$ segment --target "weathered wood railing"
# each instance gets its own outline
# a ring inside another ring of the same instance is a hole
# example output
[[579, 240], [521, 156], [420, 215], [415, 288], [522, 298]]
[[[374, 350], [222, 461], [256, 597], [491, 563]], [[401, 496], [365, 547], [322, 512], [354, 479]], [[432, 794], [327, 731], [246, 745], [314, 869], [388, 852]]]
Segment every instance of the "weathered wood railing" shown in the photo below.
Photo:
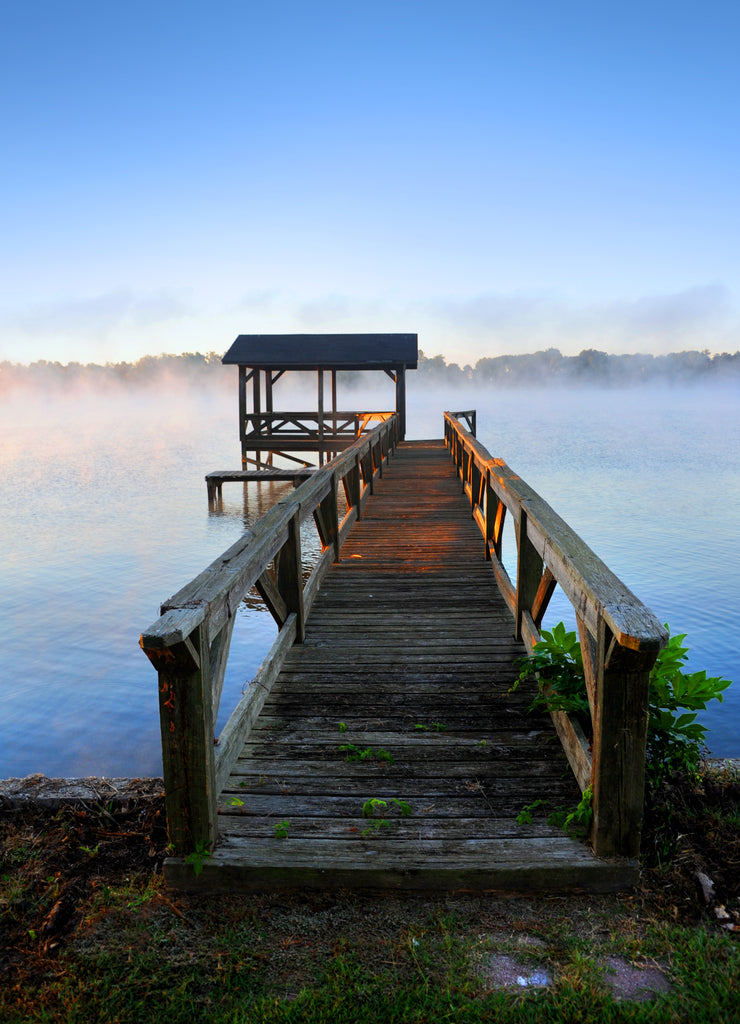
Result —
[[256, 438], [267, 437], [292, 440], [301, 439], [333, 438], [352, 439], [361, 435], [370, 423], [382, 422], [394, 415], [393, 411], [345, 412], [328, 411], [316, 412], [289, 411], [291, 412], [265, 412], [245, 414], [245, 439], [250, 442]]
[[[592, 787], [594, 816], [591, 837], [596, 855], [638, 856], [644, 796], [644, 772], [648, 710], [649, 674], [659, 651], [667, 641], [666, 631], [655, 617], [533, 489], [512, 471], [501, 458], [494, 458], [459, 421], [464, 414], [445, 413], [445, 438], [484, 540], [484, 557], [491, 561], [497, 583], [514, 616], [515, 632], [531, 654], [552, 593], [558, 584], [573, 605], [582, 650], [593, 732], [591, 748], [578, 723], [562, 712], [553, 713], [553, 720], [581, 790]], [[511, 580], [502, 560], [503, 527], [507, 512], [512, 516], [516, 541], [516, 581]]]
[[[332, 562], [339, 560], [342, 542], [372, 492], [374, 478], [398, 443], [398, 418], [394, 413], [276, 505], [200, 575], [162, 605], [160, 617], [141, 635], [140, 644], [159, 675], [159, 704], [169, 841], [178, 855], [210, 849], [217, 836], [217, 800], [291, 644], [303, 641], [305, 620], [323, 577]], [[257, 673], [217, 739], [214, 733], [236, 612], [241, 601], [254, 585], [279, 626], [279, 633]], [[311, 515], [314, 519], [323, 551], [307, 580], [303, 583], [300, 523]], [[336, 494], [341, 484], [346, 498], [346, 511], [341, 518]]]

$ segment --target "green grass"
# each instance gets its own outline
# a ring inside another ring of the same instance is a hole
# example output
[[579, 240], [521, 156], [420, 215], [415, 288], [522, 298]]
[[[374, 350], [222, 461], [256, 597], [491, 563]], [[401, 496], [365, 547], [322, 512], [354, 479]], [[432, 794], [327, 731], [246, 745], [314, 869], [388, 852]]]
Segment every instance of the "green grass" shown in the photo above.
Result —
[[[160, 867], [166, 844], [161, 800], [121, 810], [116, 818], [92, 807], [5, 814], [0, 831], [0, 1020], [3, 1024], [75, 1022], [258, 1024], [262, 1022], [527, 1022], [678, 1022], [731, 1024], [740, 1019], [740, 933], [725, 931], [698, 897], [693, 873], [698, 862], [711, 871], [734, 920], [740, 908], [737, 880], [737, 777], [715, 766], [707, 769], [704, 788], [668, 789], [667, 835], [680, 851], [673, 862], [645, 866], [642, 889], [618, 896], [449, 894], [435, 896], [317, 892], [214, 896], [178, 894], [165, 888]], [[608, 986], [610, 956], [637, 966], [657, 965], [673, 988], [645, 1003], [616, 1000]], [[399, 797], [367, 798], [367, 826], [392, 828], [415, 810]], [[554, 979], [548, 989], [494, 987], [493, 969], [508, 957], [524, 978], [545, 970]], [[67, 900], [69, 914], [51, 929], [58, 908]]]
[[[642, 913], [630, 897], [509, 898], [452, 896], [435, 899], [318, 894], [314, 896], [186, 897], [166, 892], [157, 878], [137, 877], [127, 885], [93, 894], [75, 931], [54, 957], [40, 955], [39, 943], [29, 938], [21, 957], [0, 986], [0, 1019], [6, 1024], [34, 1022], [203, 1022], [343, 1021], [464, 1022], [586, 1021], [729, 1022], [740, 1018], [740, 943], [711, 925], [683, 926]], [[662, 963], [674, 988], [646, 1004], [614, 1001], [604, 983], [606, 956], [618, 955], [637, 963]], [[485, 967], [495, 954], [514, 956], [524, 967], [548, 969], [555, 978], [548, 990], [491, 990]]]

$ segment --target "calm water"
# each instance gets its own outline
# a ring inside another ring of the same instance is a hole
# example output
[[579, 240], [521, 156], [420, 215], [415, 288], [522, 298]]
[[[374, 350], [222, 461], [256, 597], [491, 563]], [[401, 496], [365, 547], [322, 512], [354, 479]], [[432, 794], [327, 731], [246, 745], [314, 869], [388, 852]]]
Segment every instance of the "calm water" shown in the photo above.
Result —
[[[160, 775], [156, 675], [138, 647], [138, 634], [156, 618], [159, 604], [202, 569], [284, 492], [284, 486], [253, 485], [245, 499], [240, 485], [225, 485], [223, 511], [208, 513], [203, 474], [239, 463], [234, 395], [180, 394], [164, 399], [140, 394], [61, 400], [13, 399], [0, 410], [0, 465], [2, 469], [0, 549], [0, 778], [40, 771], [50, 775]], [[738, 393], [729, 391], [521, 392], [418, 393], [410, 387], [409, 437], [442, 436], [442, 408], [478, 408], [480, 440], [530, 482], [673, 632], [687, 632], [692, 668], [740, 679], [734, 613], [740, 602], [737, 544], [740, 515], [740, 422]], [[257, 668], [275, 632], [268, 613], [242, 606], [237, 620], [223, 703], [228, 712]], [[740, 689], [738, 685], [707, 716], [712, 754], [740, 755]], [[555, 597], [546, 625], [569, 616], [569, 605]]]

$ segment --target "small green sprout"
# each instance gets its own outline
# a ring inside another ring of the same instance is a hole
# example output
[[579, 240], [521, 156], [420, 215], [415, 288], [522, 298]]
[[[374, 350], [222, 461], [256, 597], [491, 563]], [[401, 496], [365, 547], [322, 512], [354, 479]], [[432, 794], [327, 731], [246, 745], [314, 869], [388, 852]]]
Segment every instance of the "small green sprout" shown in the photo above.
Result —
[[372, 818], [377, 810], [380, 808], [387, 808], [387, 801], [377, 798], [369, 798], [363, 805], [362, 812], [362, 816], [366, 818]]
[[202, 871], [206, 860], [210, 858], [211, 854], [207, 844], [202, 842], [198, 842], [194, 851], [187, 855], [185, 859], [186, 863], [192, 864], [195, 876], [198, 876]]
[[373, 819], [368, 826], [361, 833], [363, 837], [370, 835], [377, 835], [381, 828], [385, 827], [389, 827], [390, 823], [385, 819]]

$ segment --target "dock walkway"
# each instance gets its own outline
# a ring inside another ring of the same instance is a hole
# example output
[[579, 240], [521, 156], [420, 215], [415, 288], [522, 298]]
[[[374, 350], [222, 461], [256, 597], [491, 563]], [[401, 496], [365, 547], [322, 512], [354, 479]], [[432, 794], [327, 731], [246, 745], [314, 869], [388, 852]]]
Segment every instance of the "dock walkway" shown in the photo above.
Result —
[[572, 807], [581, 796], [549, 716], [528, 714], [531, 692], [509, 693], [524, 646], [514, 640], [514, 619], [498, 588], [454, 465], [442, 441], [402, 442], [374, 483], [374, 496], [341, 545], [341, 559], [329, 568], [307, 619], [304, 643], [292, 646], [219, 798], [219, 841], [197, 877], [183, 859], [172, 859], [165, 870], [175, 885], [230, 890], [280, 886], [427, 889], [613, 889], [635, 880], [634, 861], [596, 859], [586, 846], [546, 823], [541, 810], [527, 826], [515, 823], [520, 809], [536, 800]]

